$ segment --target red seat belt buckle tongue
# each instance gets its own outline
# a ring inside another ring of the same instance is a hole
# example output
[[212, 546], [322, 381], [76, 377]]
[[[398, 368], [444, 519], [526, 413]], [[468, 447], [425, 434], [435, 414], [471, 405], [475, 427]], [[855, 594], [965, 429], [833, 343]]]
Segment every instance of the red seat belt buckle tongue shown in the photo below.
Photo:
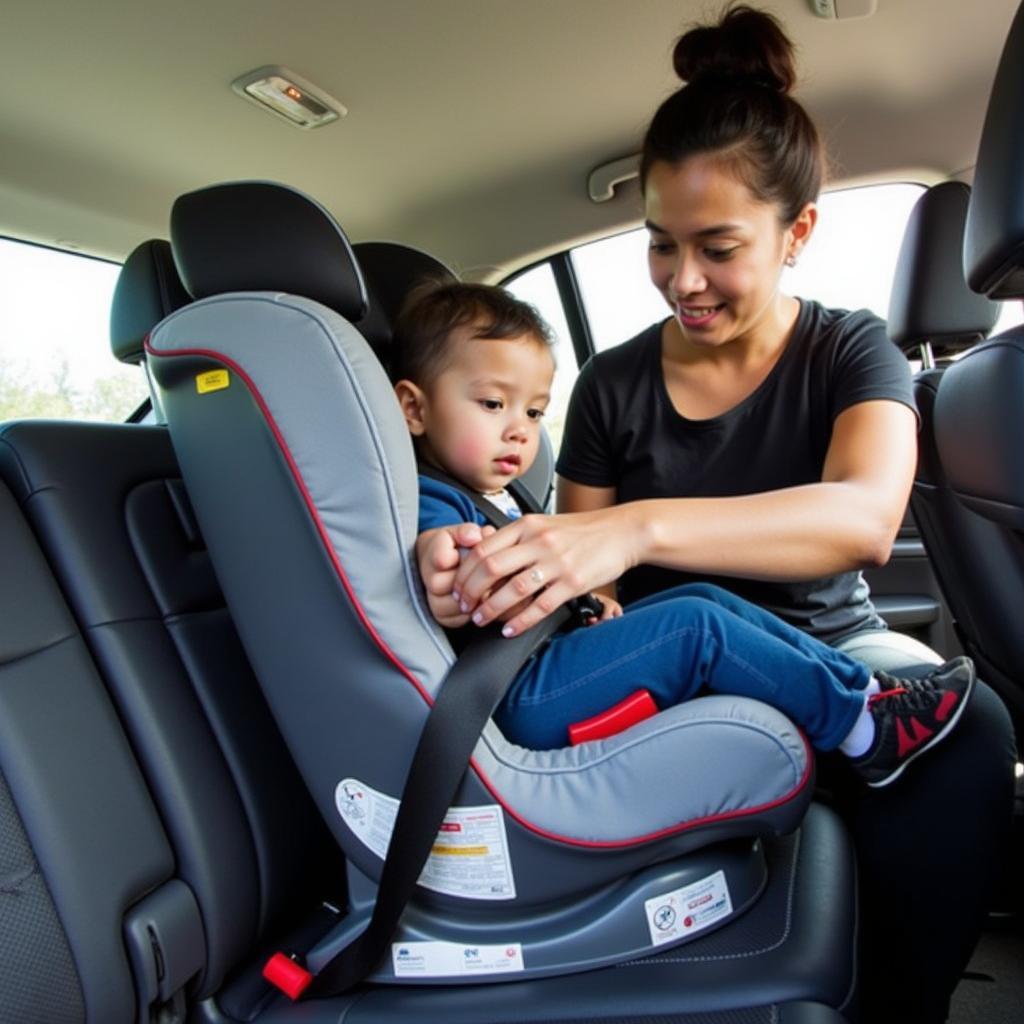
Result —
[[265, 979], [293, 1000], [297, 1000], [311, 983], [314, 976], [299, 963], [279, 951], [273, 955], [264, 966], [262, 973]]

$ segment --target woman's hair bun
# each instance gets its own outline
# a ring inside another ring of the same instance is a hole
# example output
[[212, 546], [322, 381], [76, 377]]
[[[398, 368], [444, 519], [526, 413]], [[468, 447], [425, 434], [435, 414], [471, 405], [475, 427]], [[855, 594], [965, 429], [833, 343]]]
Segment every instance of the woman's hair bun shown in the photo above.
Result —
[[786, 94], [792, 90], [796, 79], [795, 59], [792, 45], [775, 16], [745, 5], [731, 6], [716, 25], [695, 27], [679, 38], [673, 51], [673, 65], [678, 76], [686, 83], [693, 83], [701, 79], [743, 80]]

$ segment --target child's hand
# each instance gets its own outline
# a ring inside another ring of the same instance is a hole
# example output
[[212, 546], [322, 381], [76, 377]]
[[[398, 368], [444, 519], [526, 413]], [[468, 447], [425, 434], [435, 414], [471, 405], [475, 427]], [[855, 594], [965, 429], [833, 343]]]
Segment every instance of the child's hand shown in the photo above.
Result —
[[427, 596], [428, 606], [437, 623], [447, 629], [459, 628], [469, 622], [469, 615], [462, 613], [451, 592], [456, 570], [460, 563], [463, 551], [471, 548], [495, 531], [493, 527], [487, 526], [482, 528], [474, 523], [464, 523], [449, 527], [440, 527], [420, 534], [416, 543], [417, 563]]

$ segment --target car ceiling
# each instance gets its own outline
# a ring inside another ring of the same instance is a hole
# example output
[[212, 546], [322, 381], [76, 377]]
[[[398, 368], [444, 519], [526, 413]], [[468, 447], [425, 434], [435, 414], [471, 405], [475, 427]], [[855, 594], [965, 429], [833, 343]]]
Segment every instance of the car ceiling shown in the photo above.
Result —
[[[365, 0], [182, 0], [160, 4], [139, 0], [4, 2], [0, 57], [5, 86], [0, 95], [0, 233], [119, 259], [145, 237], [166, 236], [168, 209], [177, 194], [212, 182], [242, 179], [276, 179], [305, 190], [331, 209], [353, 239], [391, 238], [426, 248], [472, 277], [492, 276], [573, 241], [638, 222], [636, 186], [621, 188], [613, 201], [596, 205], [587, 196], [587, 176], [595, 166], [636, 152], [646, 123], [658, 102], [676, 86], [669, 63], [673, 39], [693, 21], [714, 14], [721, 5], [693, 0]], [[970, 175], [987, 95], [1017, 0], [881, 0], [871, 18], [827, 21], [812, 14], [808, 0], [775, 0], [761, 5], [778, 13], [799, 49], [800, 96], [827, 135], [835, 181], [912, 174], [920, 179]], [[348, 117], [315, 131], [297, 130], [239, 98], [230, 87], [235, 77], [265, 64], [281, 64], [315, 83], [348, 106]]]

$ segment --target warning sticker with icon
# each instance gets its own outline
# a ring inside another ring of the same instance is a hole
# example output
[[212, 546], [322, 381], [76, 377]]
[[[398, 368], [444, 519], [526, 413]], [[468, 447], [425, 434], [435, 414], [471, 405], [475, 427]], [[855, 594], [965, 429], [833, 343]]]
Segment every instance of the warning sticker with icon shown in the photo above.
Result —
[[720, 871], [685, 887], [645, 900], [645, 908], [652, 944], [656, 946], [700, 931], [732, 913], [732, 905], [724, 873]]

